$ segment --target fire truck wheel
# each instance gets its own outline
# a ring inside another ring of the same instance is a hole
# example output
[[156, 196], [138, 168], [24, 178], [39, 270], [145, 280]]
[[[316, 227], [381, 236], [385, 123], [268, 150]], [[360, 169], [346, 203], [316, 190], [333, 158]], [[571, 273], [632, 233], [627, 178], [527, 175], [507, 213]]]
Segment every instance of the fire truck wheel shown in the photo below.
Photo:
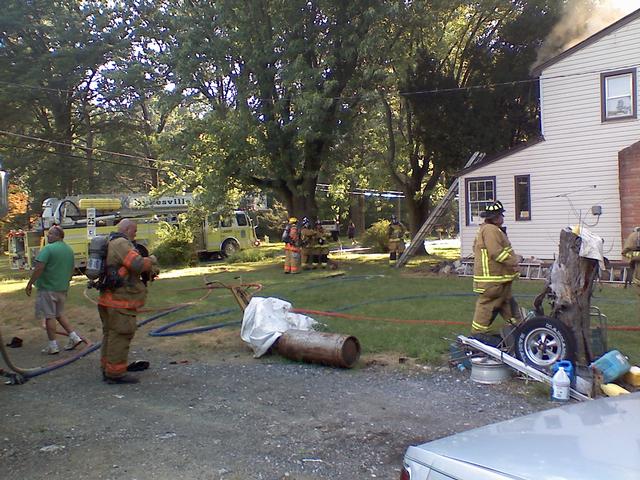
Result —
[[240, 248], [238, 243], [234, 240], [233, 239], [229, 239], [224, 242], [222, 247], [222, 251], [225, 256], [230, 256], [237, 252]]
[[564, 360], [573, 361], [576, 353], [576, 342], [573, 332], [560, 320], [553, 318], [537, 316], [521, 324], [514, 333], [516, 357], [525, 363], [539, 370], [548, 372], [557, 361]]

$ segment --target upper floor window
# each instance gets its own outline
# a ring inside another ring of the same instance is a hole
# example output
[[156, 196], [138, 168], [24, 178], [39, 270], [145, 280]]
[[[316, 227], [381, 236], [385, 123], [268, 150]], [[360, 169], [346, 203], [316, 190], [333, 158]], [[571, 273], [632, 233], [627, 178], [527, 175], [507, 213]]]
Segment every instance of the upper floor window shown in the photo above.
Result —
[[636, 89], [637, 91], [636, 74], [636, 69], [629, 69], [627, 70], [619, 71], [601, 74], [601, 98], [602, 122], [606, 121], [629, 118], [636, 118], [637, 112]]
[[466, 179], [465, 183], [466, 199], [466, 225], [477, 225], [480, 221], [480, 212], [483, 212], [486, 206], [494, 202], [496, 197], [495, 182], [495, 177], [479, 177]]

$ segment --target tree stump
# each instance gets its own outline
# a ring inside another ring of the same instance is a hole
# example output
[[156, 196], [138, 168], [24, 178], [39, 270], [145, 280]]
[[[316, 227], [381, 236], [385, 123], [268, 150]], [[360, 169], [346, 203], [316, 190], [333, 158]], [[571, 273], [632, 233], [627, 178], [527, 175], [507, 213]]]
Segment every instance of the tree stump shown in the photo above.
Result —
[[552, 316], [558, 319], [571, 328], [575, 335], [577, 350], [577, 362], [588, 366], [594, 359], [591, 343], [590, 316], [590, 306], [594, 282], [598, 273], [598, 261], [579, 256], [582, 239], [571, 231], [563, 229], [560, 234], [559, 256], [552, 269], [549, 287], [552, 293], [553, 301]]

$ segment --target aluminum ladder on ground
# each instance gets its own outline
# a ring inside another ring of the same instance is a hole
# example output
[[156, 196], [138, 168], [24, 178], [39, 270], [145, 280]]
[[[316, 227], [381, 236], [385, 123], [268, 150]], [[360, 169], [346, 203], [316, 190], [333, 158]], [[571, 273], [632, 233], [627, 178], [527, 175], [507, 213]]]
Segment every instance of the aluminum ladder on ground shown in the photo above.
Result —
[[[626, 284], [630, 280], [631, 272], [631, 267], [627, 264], [615, 263], [611, 263], [608, 268], [601, 271], [599, 281], [603, 283]], [[526, 262], [519, 263], [520, 279], [541, 280], [547, 280], [552, 266], [552, 262]], [[465, 277], [469, 277], [473, 276], [473, 269], [474, 263], [473, 259], [466, 259], [461, 261], [461, 265], [458, 271], [458, 276]]]
[[[446, 213], [449, 206], [458, 192], [459, 180], [457, 177], [451, 185], [443, 198], [432, 211], [427, 219], [412, 239], [410, 244], [405, 250], [397, 261], [395, 267], [399, 268], [405, 265], [410, 257], [418, 250], [423, 243], [426, 237], [442, 218]], [[484, 158], [485, 154], [476, 151], [470, 158], [465, 165], [465, 169], [475, 163], [479, 162]]]

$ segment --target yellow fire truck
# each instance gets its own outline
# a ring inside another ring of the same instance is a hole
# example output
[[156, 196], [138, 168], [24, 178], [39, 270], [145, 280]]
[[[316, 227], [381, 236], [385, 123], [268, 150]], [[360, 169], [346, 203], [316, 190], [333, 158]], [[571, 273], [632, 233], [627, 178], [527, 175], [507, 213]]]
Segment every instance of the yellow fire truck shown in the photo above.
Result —
[[[31, 269], [35, 258], [46, 241], [45, 231], [53, 225], [60, 225], [65, 231], [64, 241], [72, 247], [74, 251], [76, 268], [82, 269], [86, 266], [88, 255], [88, 245], [92, 236], [106, 234], [116, 230], [115, 225], [123, 218], [134, 218], [138, 225], [136, 240], [143, 245], [152, 246], [160, 222], [165, 221], [172, 224], [178, 224], [178, 215], [187, 211], [194, 199], [191, 194], [157, 197], [152, 197], [146, 194], [129, 194], [127, 195], [83, 195], [68, 197], [63, 199], [49, 198], [43, 202], [42, 216], [35, 222], [34, 228], [28, 231], [18, 230], [9, 232], [9, 249], [11, 269]], [[228, 214], [211, 214], [204, 219], [194, 241], [199, 257], [207, 257], [215, 254], [228, 256], [239, 250], [259, 245], [252, 220], [244, 211], [238, 210]]]

